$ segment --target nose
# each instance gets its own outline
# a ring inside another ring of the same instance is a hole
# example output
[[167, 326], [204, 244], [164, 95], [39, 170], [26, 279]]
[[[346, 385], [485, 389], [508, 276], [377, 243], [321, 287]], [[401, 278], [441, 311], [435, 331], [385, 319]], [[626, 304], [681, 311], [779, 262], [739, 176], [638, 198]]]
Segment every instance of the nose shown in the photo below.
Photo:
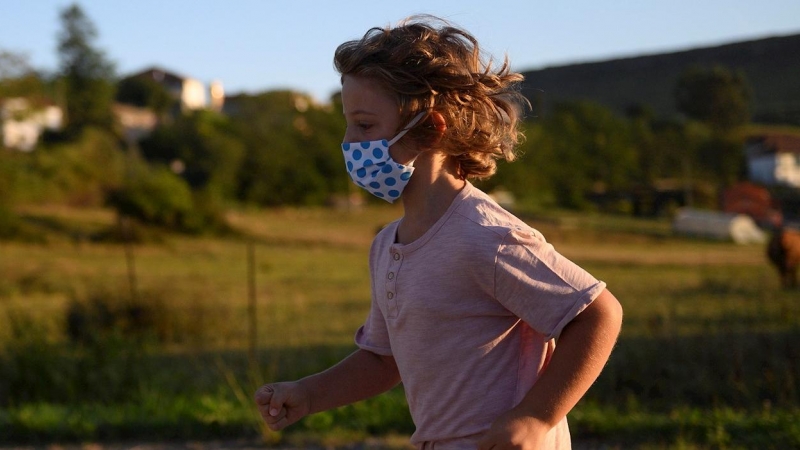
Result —
[[346, 127], [342, 142], [343, 143], [355, 142], [354, 141], [354, 139], [352, 135], [353, 133], [350, 131], [350, 127]]

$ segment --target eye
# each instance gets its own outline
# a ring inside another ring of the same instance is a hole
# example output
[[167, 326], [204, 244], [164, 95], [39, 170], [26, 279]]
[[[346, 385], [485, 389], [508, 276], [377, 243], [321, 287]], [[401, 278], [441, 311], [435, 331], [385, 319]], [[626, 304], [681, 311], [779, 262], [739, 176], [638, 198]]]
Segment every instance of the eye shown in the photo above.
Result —
[[372, 129], [372, 124], [370, 123], [365, 123], [361, 122], [363, 123], [358, 123], [357, 126], [360, 129], [365, 131], [370, 129], [371, 127]]

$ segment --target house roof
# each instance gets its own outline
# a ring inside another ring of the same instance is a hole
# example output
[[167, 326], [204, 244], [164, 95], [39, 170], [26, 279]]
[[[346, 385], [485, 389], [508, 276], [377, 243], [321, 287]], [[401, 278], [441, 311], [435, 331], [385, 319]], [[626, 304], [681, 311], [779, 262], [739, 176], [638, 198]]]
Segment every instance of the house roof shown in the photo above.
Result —
[[800, 154], [800, 136], [796, 135], [772, 133], [754, 136], [747, 139], [747, 143], [756, 154], [785, 153], [791, 153]]
[[130, 78], [140, 77], [149, 78], [158, 82], [174, 83], [176, 82], [180, 83], [189, 78], [156, 66], [151, 67], [131, 75]]

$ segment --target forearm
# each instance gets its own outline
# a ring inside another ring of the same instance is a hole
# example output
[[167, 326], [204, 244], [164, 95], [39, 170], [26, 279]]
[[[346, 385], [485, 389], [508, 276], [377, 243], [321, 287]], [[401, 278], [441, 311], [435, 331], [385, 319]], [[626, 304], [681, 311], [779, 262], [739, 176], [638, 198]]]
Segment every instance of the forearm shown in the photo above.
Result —
[[588, 390], [600, 374], [608, 359], [614, 346], [621, 327], [622, 317], [621, 307], [616, 299], [609, 291], [605, 290], [580, 314], [564, 328], [558, 341], [550, 362], [522, 402], [515, 409], [517, 413], [534, 418], [551, 427], [556, 425], [575, 405]]
[[400, 381], [398, 370], [393, 358], [388, 356], [382, 356], [365, 350], [359, 349], [329, 369], [302, 379], [298, 381], [308, 390], [311, 401], [309, 413], [314, 413], [353, 403], [382, 393], [397, 385]]

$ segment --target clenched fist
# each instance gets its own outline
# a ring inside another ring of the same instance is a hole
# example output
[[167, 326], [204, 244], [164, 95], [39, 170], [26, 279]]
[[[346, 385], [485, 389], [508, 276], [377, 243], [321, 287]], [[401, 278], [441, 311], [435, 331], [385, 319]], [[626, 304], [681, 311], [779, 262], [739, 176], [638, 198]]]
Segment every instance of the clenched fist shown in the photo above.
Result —
[[284, 382], [282, 383], [266, 384], [257, 390], [254, 397], [260, 413], [263, 419], [272, 431], [278, 431], [298, 421], [309, 413], [309, 396], [303, 385], [297, 382]]

